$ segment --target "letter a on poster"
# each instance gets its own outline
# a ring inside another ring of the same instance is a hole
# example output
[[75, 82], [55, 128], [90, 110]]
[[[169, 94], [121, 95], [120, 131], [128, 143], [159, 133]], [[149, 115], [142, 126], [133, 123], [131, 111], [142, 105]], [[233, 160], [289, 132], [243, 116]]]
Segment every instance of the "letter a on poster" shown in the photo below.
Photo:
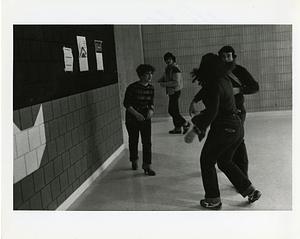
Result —
[[97, 66], [97, 70], [104, 70], [103, 61], [102, 50], [102, 46], [103, 42], [99, 40], [94, 40], [95, 48], [96, 58]]
[[79, 65], [80, 71], [87, 71], [89, 70], [88, 65], [87, 48], [86, 42], [86, 38], [82, 36], [77, 36], [77, 40], [79, 55]]

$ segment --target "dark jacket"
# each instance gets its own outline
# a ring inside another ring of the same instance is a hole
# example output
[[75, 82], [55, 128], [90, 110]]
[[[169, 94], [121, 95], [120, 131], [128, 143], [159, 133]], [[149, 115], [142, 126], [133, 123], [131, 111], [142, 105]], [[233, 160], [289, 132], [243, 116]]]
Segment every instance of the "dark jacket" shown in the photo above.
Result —
[[240, 88], [241, 92], [240, 93], [235, 95], [235, 100], [237, 108], [243, 112], [245, 112], [244, 103], [244, 95], [253, 94], [259, 91], [259, 85], [258, 83], [247, 70], [247, 69], [237, 64], [235, 68], [232, 72], [239, 80], [241, 84], [237, 83], [237, 82], [232, 80], [233, 87], [236, 87]]
[[[242, 91], [234, 96], [237, 109], [245, 113], [244, 100], [244, 95], [253, 94], [259, 91], [259, 85], [258, 83], [247, 70], [247, 69], [239, 65], [236, 65], [235, 69], [231, 72], [238, 78], [239, 82], [238, 82], [231, 78], [231, 80], [233, 87], [238, 87]], [[203, 92], [200, 90], [195, 96], [193, 100], [194, 102], [198, 102], [202, 100], [203, 95], [202, 97]]]
[[193, 117], [192, 121], [201, 131], [206, 130], [207, 127], [214, 122], [218, 121], [231, 120], [233, 115], [237, 114], [237, 109], [235, 104], [235, 100], [233, 94], [232, 84], [228, 76], [221, 78], [215, 82], [212, 82], [208, 84], [201, 89], [201, 97], [206, 109], [200, 114], [194, 117]]

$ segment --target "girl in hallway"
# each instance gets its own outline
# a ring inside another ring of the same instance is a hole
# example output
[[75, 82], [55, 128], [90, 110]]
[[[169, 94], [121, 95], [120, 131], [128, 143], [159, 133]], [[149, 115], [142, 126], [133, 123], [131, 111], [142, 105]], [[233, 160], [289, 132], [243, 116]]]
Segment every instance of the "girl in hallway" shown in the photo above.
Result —
[[129, 151], [132, 170], [137, 170], [138, 166], [138, 150], [139, 134], [141, 134], [143, 155], [143, 162], [142, 167], [144, 171], [145, 175], [151, 176], [155, 176], [155, 171], [151, 169], [150, 165], [151, 165], [152, 152], [151, 147], [151, 119], [153, 115], [154, 111], [154, 87], [150, 84], [153, 74], [155, 70], [153, 66], [146, 64], [142, 64], [137, 67], [136, 72], [140, 80], [133, 83], [128, 86], [125, 93], [124, 104], [126, 111], [125, 123], [129, 138]]

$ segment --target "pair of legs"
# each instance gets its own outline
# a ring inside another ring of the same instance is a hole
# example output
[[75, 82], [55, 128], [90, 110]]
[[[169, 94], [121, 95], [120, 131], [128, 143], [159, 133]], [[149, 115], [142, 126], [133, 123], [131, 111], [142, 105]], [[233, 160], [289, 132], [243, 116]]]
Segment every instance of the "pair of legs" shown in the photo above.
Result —
[[[232, 161], [237, 165], [246, 176], [248, 176], [248, 158], [247, 151], [244, 139], [243, 139], [241, 143], [236, 150], [233, 156], [233, 157]], [[243, 126], [244, 128], [244, 124], [246, 116], [246, 115], [245, 111], [241, 111], [238, 115], [241, 120]]]
[[151, 146], [152, 148], [151, 139], [151, 120], [146, 120], [142, 121], [130, 121], [125, 123], [129, 138], [129, 148], [130, 160], [132, 164], [132, 169], [137, 170], [138, 152], [139, 135], [141, 135], [142, 146], [143, 162], [142, 168], [144, 169], [145, 173], [146, 174], [151, 176], [155, 175], [155, 173], [150, 167], [152, 159], [152, 153]]
[[183, 127], [183, 133], [186, 133], [188, 129], [190, 126], [189, 122], [188, 122], [184, 119], [180, 113], [179, 108], [179, 99], [181, 92], [182, 91], [177, 91], [173, 94], [168, 96], [170, 97], [169, 98], [168, 113], [171, 115], [173, 122], [175, 128], [168, 133], [181, 133], [181, 127]]
[[237, 119], [226, 121], [225, 120], [219, 123], [214, 123], [211, 127], [201, 153], [200, 160], [201, 169], [203, 185], [205, 190], [205, 199], [201, 201], [201, 205], [205, 207], [210, 207], [208, 203], [213, 203], [217, 208], [221, 205], [220, 194], [217, 175], [215, 165], [217, 164], [221, 171], [225, 174], [240, 194], [244, 197], [248, 196], [249, 202], [253, 202], [260, 197], [261, 193], [254, 188], [251, 182], [243, 172], [232, 160], [236, 150], [242, 142], [244, 134], [243, 126], [238, 118]]

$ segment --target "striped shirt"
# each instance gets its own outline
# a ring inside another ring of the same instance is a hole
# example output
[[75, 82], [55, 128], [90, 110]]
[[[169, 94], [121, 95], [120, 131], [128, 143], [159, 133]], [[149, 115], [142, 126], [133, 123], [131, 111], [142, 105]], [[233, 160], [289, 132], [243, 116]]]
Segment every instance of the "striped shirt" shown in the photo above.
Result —
[[[150, 83], [146, 86], [145, 86], [141, 84], [137, 81], [129, 85], [126, 90], [123, 104], [126, 109], [130, 107], [130, 106], [140, 113], [145, 117], [147, 116], [149, 109], [154, 109], [154, 88]], [[126, 110], [126, 120], [128, 116], [129, 118], [131, 114]]]

